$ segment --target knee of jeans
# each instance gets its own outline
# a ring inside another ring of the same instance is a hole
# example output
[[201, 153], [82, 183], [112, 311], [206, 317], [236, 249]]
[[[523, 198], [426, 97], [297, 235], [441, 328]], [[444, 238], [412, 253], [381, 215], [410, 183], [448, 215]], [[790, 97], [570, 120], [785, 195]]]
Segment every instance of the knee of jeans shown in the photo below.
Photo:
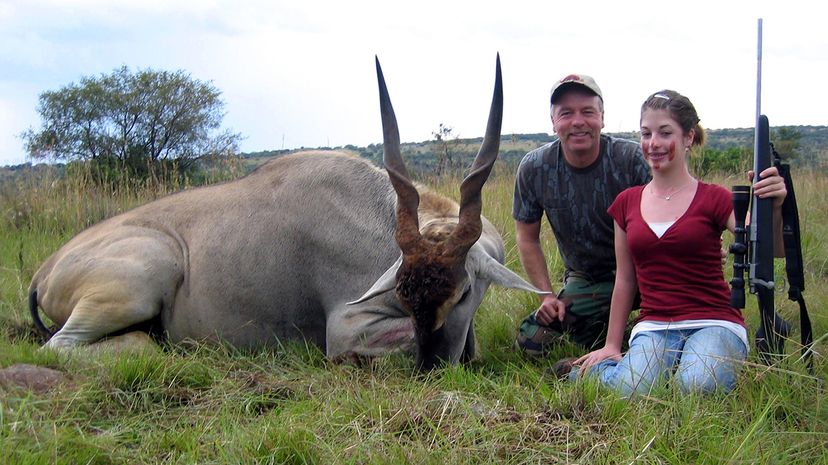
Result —
[[625, 378], [616, 384], [615, 388], [619, 395], [626, 398], [632, 397], [634, 395], [647, 395], [651, 393], [654, 383], [642, 377], [634, 377], [630, 378]]
[[[598, 363], [596, 373], [603, 385], [615, 390], [622, 397], [628, 398], [634, 395], [641, 395], [648, 394], [652, 391], [654, 383], [662, 378], [657, 376], [655, 381], [649, 378], [646, 373], [639, 373], [628, 366], [616, 364], [610, 360]], [[606, 363], [606, 367], [601, 365]]]
[[719, 391], [724, 392], [729, 392], [736, 386], [736, 371], [732, 369], [720, 366], [716, 369], [711, 368], [703, 370], [681, 370], [676, 373], [676, 381], [681, 392], [687, 394], [691, 393], [708, 394]]

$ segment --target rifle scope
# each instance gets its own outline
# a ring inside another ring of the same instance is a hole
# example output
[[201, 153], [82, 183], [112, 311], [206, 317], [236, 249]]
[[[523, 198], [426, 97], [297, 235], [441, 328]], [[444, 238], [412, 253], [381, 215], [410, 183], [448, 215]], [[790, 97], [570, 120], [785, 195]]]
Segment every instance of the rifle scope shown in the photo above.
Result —
[[729, 252], [734, 255], [733, 272], [733, 277], [730, 282], [731, 286], [731, 306], [735, 308], [745, 308], [745, 283], [744, 274], [749, 266], [746, 259], [748, 251], [747, 237], [748, 231], [746, 224], [746, 215], [749, 207], [751, 192], [750, 186], [739, 185], [732, 187], [732, 196], [735, 220], [735, 236], [734, 241], [729, 248]]

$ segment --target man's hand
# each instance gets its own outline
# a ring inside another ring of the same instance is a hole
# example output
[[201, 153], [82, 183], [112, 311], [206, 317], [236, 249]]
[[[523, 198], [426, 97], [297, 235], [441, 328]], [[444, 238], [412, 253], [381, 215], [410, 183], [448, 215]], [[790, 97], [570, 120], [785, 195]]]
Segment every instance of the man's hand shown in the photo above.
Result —
[[566, 309], [565, 304], [561, 301], [553, 294], [543, 296], [542, 299], [541, 304], [536, 313], [536, 319], [541, 325], [548, 326], [556, 320], [563, 321], [566, 313]]

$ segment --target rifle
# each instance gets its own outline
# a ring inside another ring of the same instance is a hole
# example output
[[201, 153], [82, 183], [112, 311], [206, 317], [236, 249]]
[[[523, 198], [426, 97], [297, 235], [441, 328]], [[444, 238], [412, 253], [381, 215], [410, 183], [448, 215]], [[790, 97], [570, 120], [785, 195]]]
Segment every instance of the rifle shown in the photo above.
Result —
[[[760, 326], [756, 333], [756, 347], [765, 363], [770, 364], [784, 353], [784, 342], [790, 332], [790, 323], [776, 313], [774, 306], [774, 236], [772, 199], [762, 199], [750, 194], [751, 186], [733, 186], [732, 193], [736, 221], [735, 240], [729, 251], [734, 254], [733, 277], [731, 284], [731, 305], [736, 308], [745, 308], [745, 290], [744, 271], [749, 270], [749, 291], [757, 296], [760, 318]], [[783, 204], [783, 237], [786, 255], [786, 269], [789, 285], [789, 299], [799, 302], [800, 308], [800, 323], [803, 357], [807, 362], [809, 371], [813, 374], [811, 325], [804, 299], [801, 293], [804, 289], [804, 281], [798, 215], [789, 166], [781, 163], [781, 158], [771, 144], [768, 118], [761, 114], [761, 59], [762, 19], [758, 21], [757, 111], [754, 146], [754, 183], [762, 171], [774, 165], [784, 179], [788, 193]], [[746, 215], [750, 203], [751, 224], [746, 226]]]

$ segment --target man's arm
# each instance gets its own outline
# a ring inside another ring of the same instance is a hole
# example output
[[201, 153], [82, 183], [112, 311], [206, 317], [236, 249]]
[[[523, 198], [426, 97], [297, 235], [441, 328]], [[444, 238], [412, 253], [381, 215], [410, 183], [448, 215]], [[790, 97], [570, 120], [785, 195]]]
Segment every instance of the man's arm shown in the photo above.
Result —
[[536, 317], [538, 322], [543, 325], [549, 325], [556, 319], [563, 321], [565, 314], [565, 306], [554, 294], [548, 272], [546, 260], [540, 242], [540, 232], [541, 222], [531, 223], [525, 223], [515, 220], [516, 234], [516, 242], [522, 265], [531, 283], [541, 290], [552, 292], [552, 294], [541, 296], [541, 302]]

